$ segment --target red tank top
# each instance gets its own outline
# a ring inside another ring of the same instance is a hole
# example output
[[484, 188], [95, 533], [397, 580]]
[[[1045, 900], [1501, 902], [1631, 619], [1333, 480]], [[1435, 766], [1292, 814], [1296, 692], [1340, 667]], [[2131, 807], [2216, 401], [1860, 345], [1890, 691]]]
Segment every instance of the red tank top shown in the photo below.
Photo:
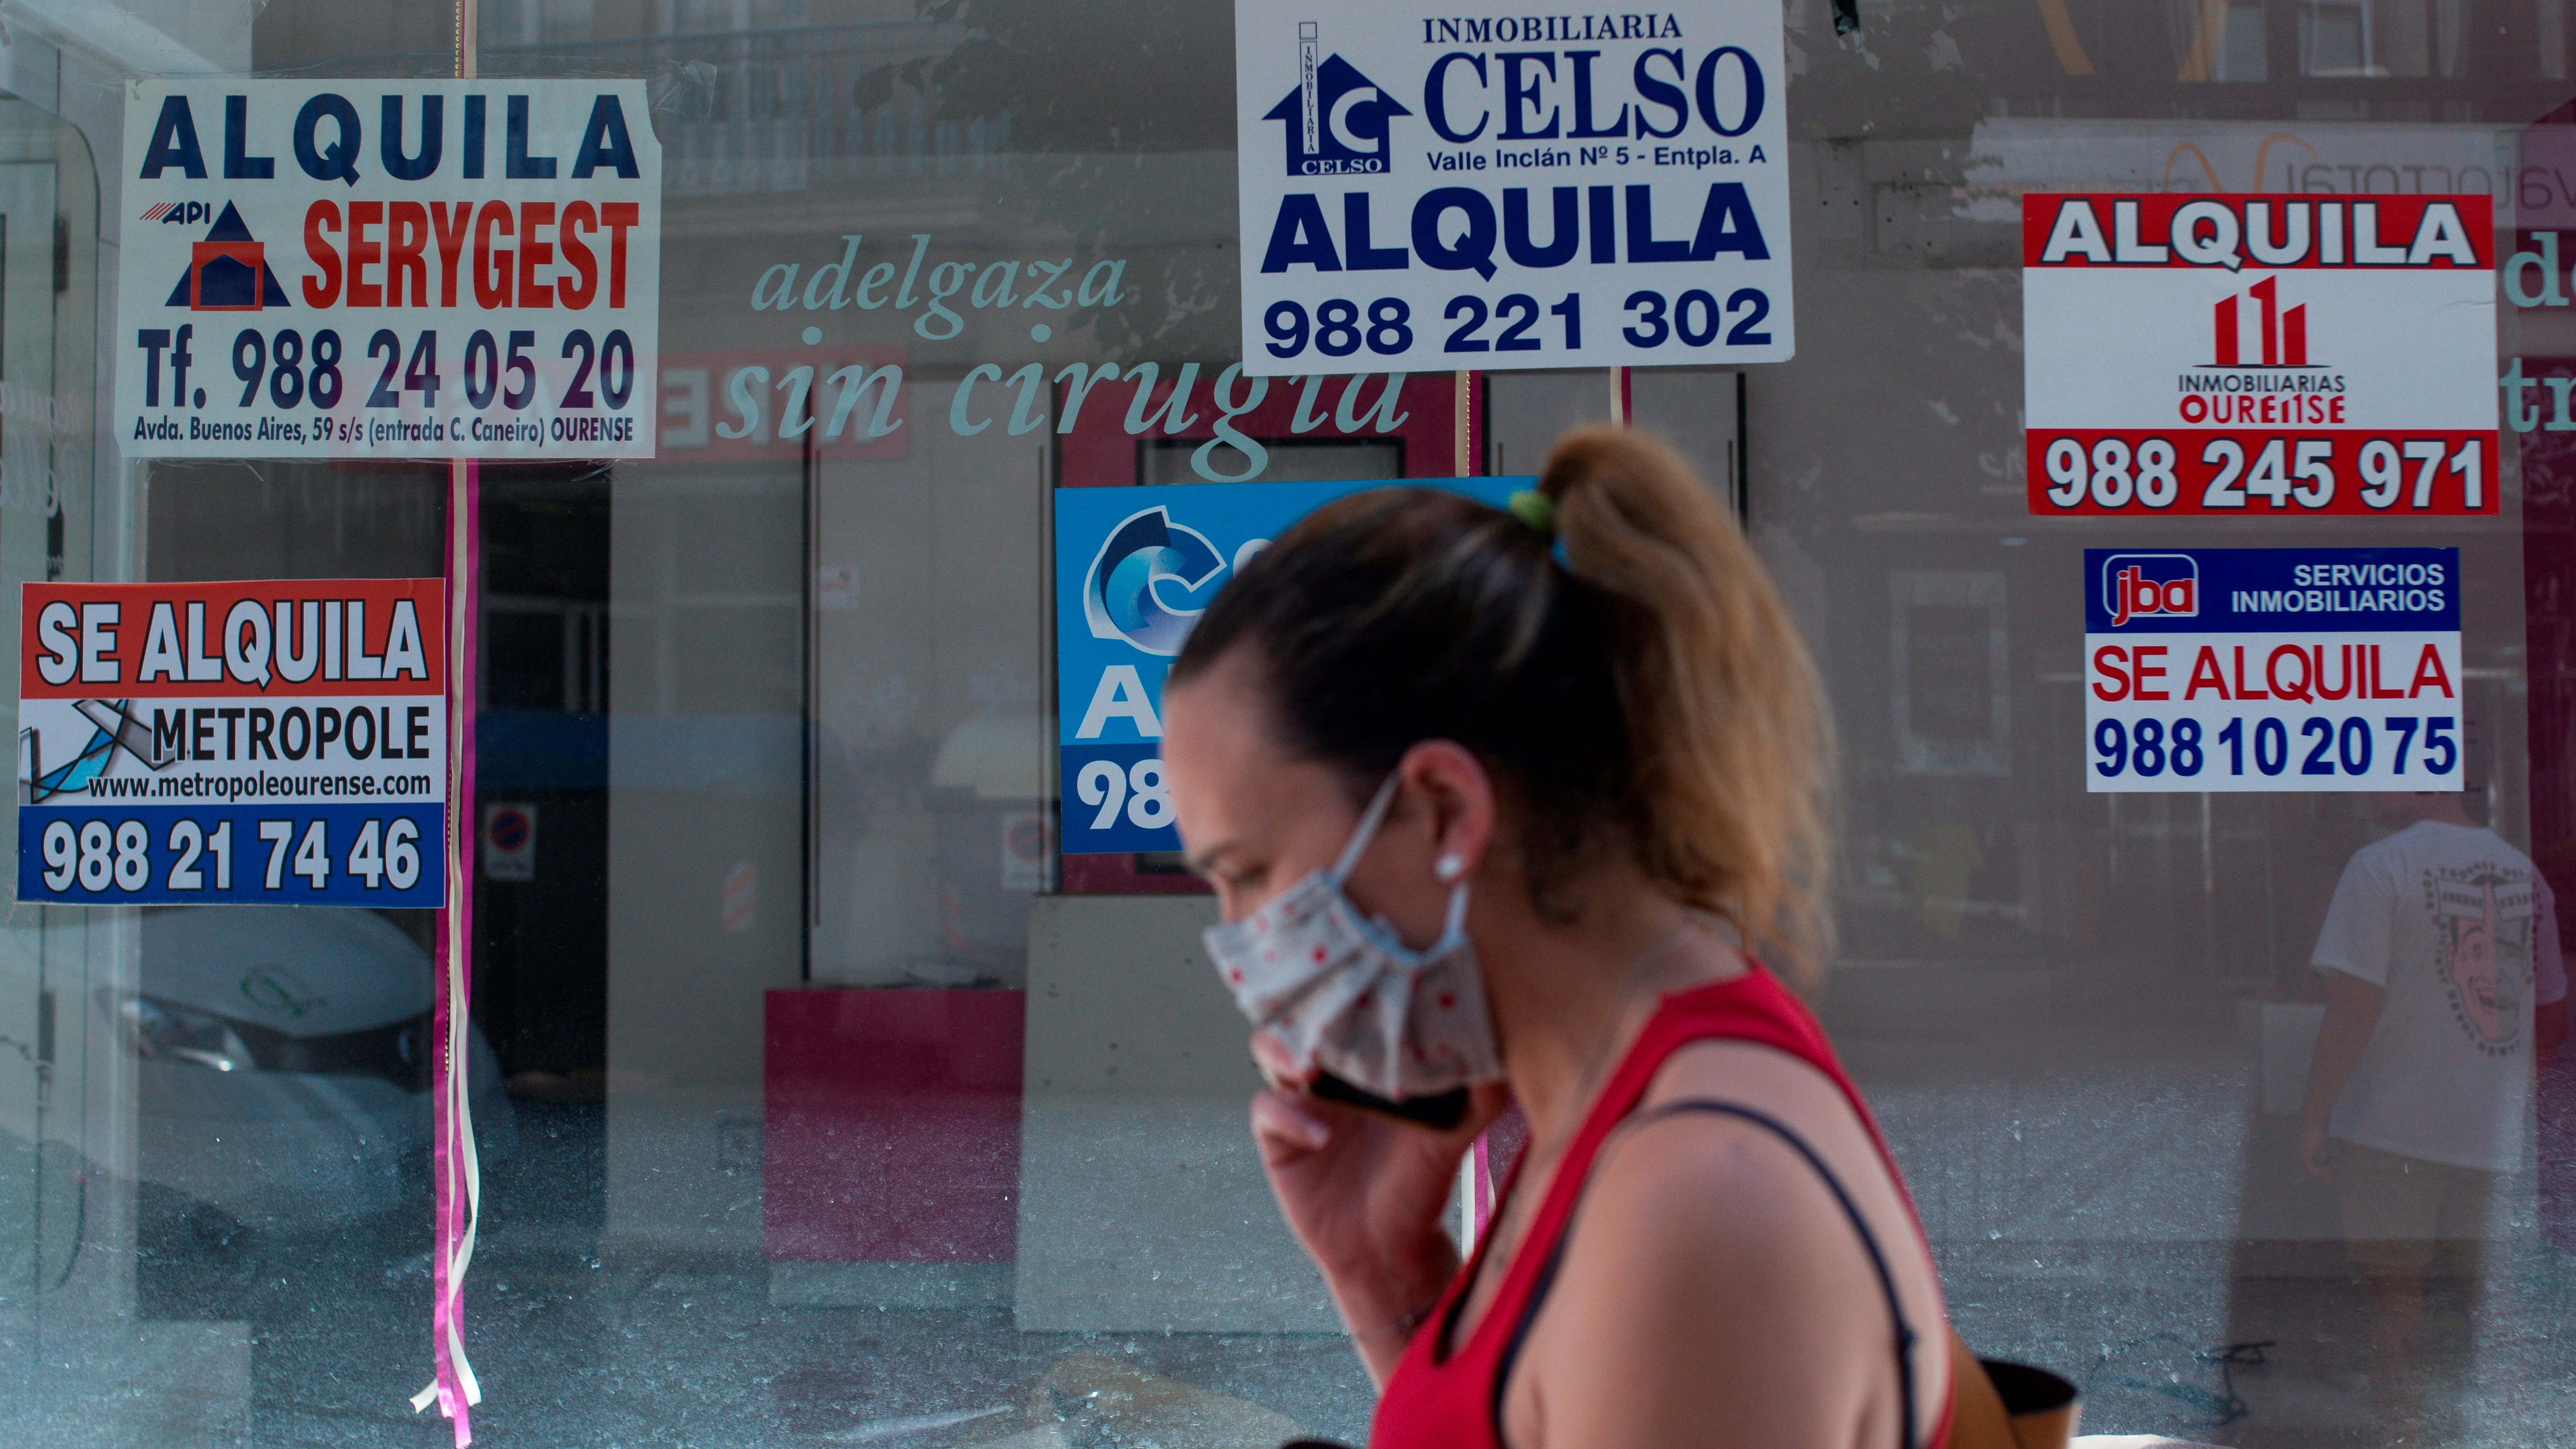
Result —
[[[1478, 1266], [1473, 1260], [1457, 1275], [1412, 1341], [1386, 1385], [1373, 1421], [1370, 1449], [1504, 1449], [1501, 1426], [1503, 1391], [1534, 1303], [1545, 1298], [1563, 1236], [1601, 1146], [1636, 1106], [1671, 1053], [1697, 1040], [1726, 1039], [1759, 1042], [1811, 1064], [1835, 1082], [1860, 1118], [1897, 1186], [1926, 1256], [1930, 1251], [1885, 1141], [1812, 1016], [1776, 977], [1757, 964], [1741, 976], [1665, 997], [1604, 1087], [1565, 1155], [1497, 1295], [1469, 1335], [1445, 1361], [1434, 1358]], [[1673, 1103], [1657, 1110], [1696, 1107], [1748, 1118], [1784, 1137], [1821, 1172], [1851, 1213], [1839, 1184], [1795, 1134], [1760, 1114], [1713, 1103]], [[1947, 1377], [1938, 1380], [1944, 1404], [1922, 1449], [1945, 1449], [1951, 1417]], [[1911, 1326], [1915, 1339], [1938, 1338], [1939, 1324]], [[1854, 1215], [1875, 1261], [1879, 1250]], [[1894, 1306], [1893, 1289], [1881, 1265], [1881, 1278]], [[1906, 1444], [1916, 1443], [1910, 1422], [1904, 1428]]]

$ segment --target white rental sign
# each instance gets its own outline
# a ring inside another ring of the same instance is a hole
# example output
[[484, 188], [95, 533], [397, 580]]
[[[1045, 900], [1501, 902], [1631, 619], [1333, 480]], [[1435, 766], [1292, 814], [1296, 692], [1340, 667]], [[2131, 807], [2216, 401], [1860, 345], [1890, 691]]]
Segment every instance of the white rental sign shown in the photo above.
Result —
[[1778, 362], [1794, 353], [1782, 20], [1778, 4], [1729, 0], [1655, 12], [1527, 15], [1475, 0], [1310, 0], [1292, 7], [1237, 0], [1239, 190], [1245, 371], [1258, 375]]
[[2460, 558], [2458, 548], [2209, 548], [2086, 549], [2084, 623], [2087, 789], [2094, 793], [2457, 791], [2464, 784]]
[[135, 82], [127, 92], [114, 425], [127, 457], [652, 457], [656, 403], [661, 161], [641, 81], [398, 82], [205, 80]]
[[2032, 514], [2264, 517], [2465, 515], [2498, 512], [2495, 263], [2491, 200], [2484, 195], [2028, 194], [2023, 198], [2026, 442]]

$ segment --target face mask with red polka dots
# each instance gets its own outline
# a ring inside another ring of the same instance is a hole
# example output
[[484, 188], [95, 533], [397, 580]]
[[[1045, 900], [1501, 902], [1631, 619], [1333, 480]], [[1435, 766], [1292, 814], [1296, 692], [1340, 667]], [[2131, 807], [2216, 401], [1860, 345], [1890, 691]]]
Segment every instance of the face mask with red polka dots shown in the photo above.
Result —
[[1453, 888], [1441, 937], [1421, 952], [1406, 948], [1385, 918], [1365, 919], [1343, 887], [1386, 815], [1398, 783], [1391, 776], [1375, 796], [1332, 869], [1314, 871], [1248, 916], [1205, 931], [1206, 948], [1245, 1017], [1287, 1046], [1297, 1058], [1368, 1092], [1399, 1101], [1501, 1079], [1503, 1072], [1476, 954], [1464, 929], [1469, 887], [1462, 881]]

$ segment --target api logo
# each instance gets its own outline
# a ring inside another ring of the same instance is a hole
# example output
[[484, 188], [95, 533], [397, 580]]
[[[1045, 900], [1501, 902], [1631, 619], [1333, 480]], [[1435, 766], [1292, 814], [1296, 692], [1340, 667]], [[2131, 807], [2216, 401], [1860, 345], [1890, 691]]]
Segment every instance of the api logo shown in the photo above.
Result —
[[1337, 54], [1318, 61], [1320, 41], [1316, 22], [1299, 22], [1297, 71], [1300, 83], [1262, 118], [1285, 122], [1286, 175], [1385, 174], [1391, 158], [1390, 119], [1412, 114]]
[[1142, 651], [1161, 656], [1176, 655], [1201, 609], [1171, 607], [1158, 595], [1158, 586], [1169, 581], [1192, 594], [1214, 581], [1227, 565], [1224, 557], [1212, 542], [1197, 531], [1170, 521], [1165, 507], [1157, 505], [1132, 515], [1113, 528], [1086, 572], [1083, 590], [1084, 615], [1093, 638], [1122, 639]]
[[2199, 579], [2197, 561], [2190, 554], [2162, 553], [2158, 554], [2115, 554], [2104, 561], [2104, 604], [2115, 629], [2139, 617], [2177, 618], [2198, 616]]
[[[172, 307], [185, 306], [192, 311], [253, 311], [289, 305], [286, 293], [264, 258], [264, 244], [252, 238], [236, 207], [227, 201], [204, 239], [192, 243], [191, 260], [164, 305]], [[165, 223], [192, 212], [202, 217], [205, 203], [171, 203], [172, 211], [162, 217]]]

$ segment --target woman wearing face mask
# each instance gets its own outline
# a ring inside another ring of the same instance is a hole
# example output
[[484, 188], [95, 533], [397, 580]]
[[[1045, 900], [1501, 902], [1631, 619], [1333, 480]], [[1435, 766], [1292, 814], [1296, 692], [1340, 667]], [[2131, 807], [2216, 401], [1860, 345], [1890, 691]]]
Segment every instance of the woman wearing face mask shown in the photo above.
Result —
[[[1893, 1162], [1810, 1016], [1742, 942], [1803, 962], [1823, 869], [1827, 727], [1803, 647], [1736, 525], [1669, 450], [1627, 431], [1570, 434], [1508, 511], [1430, 489], [1381, 489], [1331, 503], [1286, 532], [1221, 591], [1169, 672], [1164, 760], [1190, 861], [1216, 884], [1223, 916], [1209, 949], [1257, 1029], [1252, 1049], [1273, 1085], [1253, 1101], [1253, 1130], [1284, 1216], [1319, 1266], [1381, 1396], [1371, 1442], [1381, 1449], [1718, 1445], [1938, 1449], [1949, 1436], [1950, 1381], [1936, 1273]], [[1474, 1259], [1462, 1264], [1441, 1218], [1463, 1151], [1510, 1099], [1526, 1110], [1532, 1138]], [[1465, 1118], [1444, 1132], [1346, 1102], [1345, 1086], [1412, 1105], [1469, 1088]]]

